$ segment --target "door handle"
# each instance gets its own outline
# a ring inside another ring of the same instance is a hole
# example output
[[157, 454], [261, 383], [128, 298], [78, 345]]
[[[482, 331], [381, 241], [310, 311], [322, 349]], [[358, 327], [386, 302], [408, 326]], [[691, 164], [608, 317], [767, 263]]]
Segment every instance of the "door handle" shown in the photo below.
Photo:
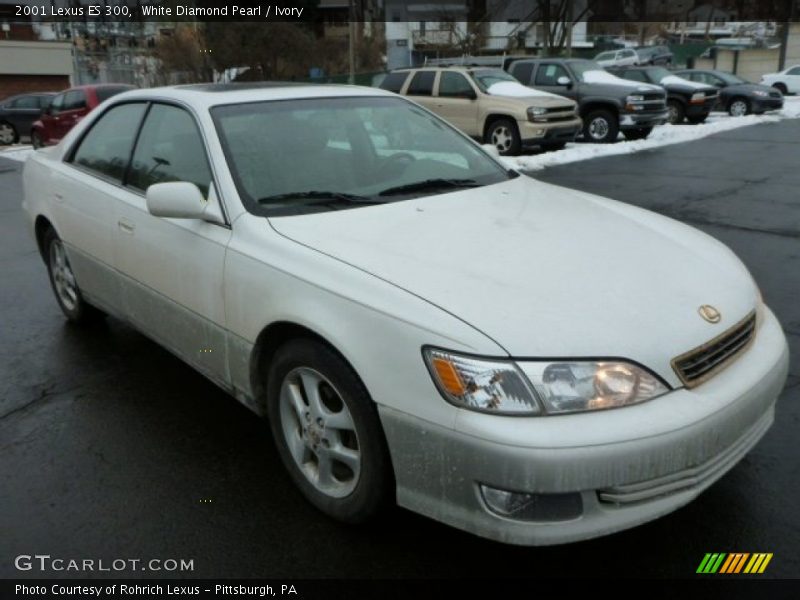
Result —
[[54, 197], [57, 202], [62, 203], [64, 199], [63, 195], [60, 193], [56, 192], [55, 194], [54, 192]]
[[120, 219], [118, 222], [118, 226], [120, 230], [124, 233], [132, 235], [135, 230], [134, 224], [129, 221], [125, 219]]

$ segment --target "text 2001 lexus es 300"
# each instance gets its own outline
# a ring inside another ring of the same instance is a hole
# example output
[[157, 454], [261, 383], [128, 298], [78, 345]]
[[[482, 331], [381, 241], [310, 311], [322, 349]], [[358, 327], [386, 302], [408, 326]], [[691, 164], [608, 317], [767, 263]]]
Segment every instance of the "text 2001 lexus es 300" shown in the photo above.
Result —
[[783, 332], [745, 267], [723, 244], [681, 223], [614, 201], [542, 183], [509, 170], [464, 135], [415, 103], [387, 92], [344, 86], [260, 85], [239, 87], [203, 85], [126, 92], [107, 101], [71, 131], [58, 146], [35, 153], [24, 167], [25, 206], [62, 312], [76, 323], [107, 313], [120, 317], [176, 354], [258, 413], [267, 413], [281, 459], [306, 498], [327, 514], [347, 522], [365, 521], [391, 502], [479, 535], [516, 544], [552, 544], [602, 535], [650, 520], [689, 502], [739, 461], [772, 425], [775, 402], [787, 377], [788, 351]]

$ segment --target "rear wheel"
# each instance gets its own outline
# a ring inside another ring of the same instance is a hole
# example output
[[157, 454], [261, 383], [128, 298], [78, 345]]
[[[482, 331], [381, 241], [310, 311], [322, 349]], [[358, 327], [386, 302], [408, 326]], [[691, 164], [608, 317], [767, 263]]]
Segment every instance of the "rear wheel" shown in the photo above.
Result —
[[323, 343], [308, 338], [289, 341], [277, 351], [269, 370], [267, 396], [269, 420], [274, 439], [282, 461], [294, 482], [309, 501], [323, 512], [338, 520], [351, 523], [365, 522], [376, 515], [392, 498], [393, 480], [388, 452], [375, 405], [357, 375], [343, 358]]
[[647, 138], [651, 132], [653, 128], [651, 127], [645, 127], [647, 128], [628, 129], [623, 131], [623, 134], [627, 140], [639, 140]]
[[617, 116], [609, 110], [596, 110], [589, 113], [585, 119], [583, 132], [586, 140], [598, 143], [610, 143], [616, 141], [619, 130], [619, 125]]
[[751, 110], [750, 104], [746, 98], [741, 97], [737, 97], [732, 99], [728, 106], [728, 111], [730, 115], [735, 117], [742, 116], [749, 114]]
[[2, 122], [0, 125], [0, 145], [9, 145], [18, 142], [19, 138], [18, 134], [14, 126], [7, 122]]
[[62, 241], [51, 227], [44, 235], [43, 242], [44, 254], [51, 284], [59, 306], [69, 321], [81, 324], [97, 321], [105, 315], [84, 300], [78, 286], [68, 257]]
[[668, 110], [668, 123], [675, 125], [680, 124], [684, 121], [685, 115], [685, 109], [683, 104], [676, 100], [669, 100], [667, 104]]
[[772, 87], [776, 89], [782, 93], [784, 95], [788, 94], [788, 89], [786, 85], [782, 83], [778, 82], [773, 84]]
[[487, 131], [485, 143], [490, 143], [495, 146], [498, 151], [501, 155], [514, 155], [519, 154], [521, 147], [521, 141], [519, 131], [515, 122], [509, 119], [499, 119], [491, 123]]
[[31, 140], [33, 148], [36, 149], [42, 148], [44, 144], [40, 133], [37, 131], [33, 131], [31, 134]]

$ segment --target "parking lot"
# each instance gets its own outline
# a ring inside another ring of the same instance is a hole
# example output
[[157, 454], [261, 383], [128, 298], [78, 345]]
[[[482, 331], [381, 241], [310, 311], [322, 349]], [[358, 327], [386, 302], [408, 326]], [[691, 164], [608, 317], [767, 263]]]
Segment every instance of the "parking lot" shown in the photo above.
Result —
[[375, 525], [359, 528], [335, 524], [306, 503], [284, 472], [271, 442], [268, 426], [172, 355], [117, 320], [85, 331], [66, 325], [51, 293], [43, 265], [22, 217], [20, 163], [0, 158], [0, 307], [3, 317], [0, 333], [0, 541], [0, 576], [25, 576], [13, 568], [14, 555], [40, 553], [65, 557], [194, 559], [193, 577], [322, 577], [621, 576], [690, 577], [706, 552], [774, 552], [767, 577], [797, 577], [800, 572], [800, 517], [795, 509], [800, 492], [800, 457], [796, 449], [796, 431], [800, 418], [800, 303], [797, 298], [800, 287], [800, 120], [793, 119], [739, 128], [695, 141], [549, 167], [535, 172], [536, 178], [629, 202], [692, 224], [729, 245], [746, 262], [785, 329], [793, 355], [789, 380], [778, 406], [776, 423], [761, 443], [735, 469], [692, 504], [656, 522], [602, 539], [553, 548], [518, 548], [485, 541], [396, 508]]

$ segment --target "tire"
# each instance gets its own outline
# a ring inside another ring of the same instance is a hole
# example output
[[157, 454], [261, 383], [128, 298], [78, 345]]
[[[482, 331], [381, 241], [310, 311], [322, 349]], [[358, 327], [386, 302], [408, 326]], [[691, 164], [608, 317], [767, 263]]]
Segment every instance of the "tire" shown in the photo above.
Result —
[[646, 128], [628, 129], [623, 131], [623, 134], [627, 140], [632, 141], [637, 140], [641, 140], [647, 138], [652, 131], [653, 127], [644, 127]]
[[267, 406], [270, 425], [279, 455], [291, 478], [306, 498], [321, 511], [337, 520], [348, 523], [364, 523], [379, 514], [394, 498], [394, 481], [388, 451], [375, 405], [358, 376], [343, 358], [323, 343], [310, 339], [297, 339], [287, 343], [277, 351], [269, 367], [267, 391]]
[[601, 109], [592, 111], [588, 114], [584, 121], [583, 133], [584, 137], [587, 141], [598, 143], [611, 143], [617, 140], [619, 129], [618, 116], [609, 110]]
[[73, 274], [63, 243], [54, 230], [50, 228], [45, 233], [43, 239], [43, 247], [45, 260], [51, 285], [58, 304], [62, 311], [69, 321], [78, 324], [87, 324], [95, 322], [103, 318], [105, 314], [84, 300]]
[[786, 95], [788, 94], [788, 89], [786, 85], [780, 82], [776, 82], [771, 86], [781, 92], [781, 94]]
[[683, 123], [685, 116], [685, 107], [679, 100], [668, 100], [667, 105], [669, 114], [668, 119], [668, 123], [675, 125]]
[[687, 117], [688, 122], [691, 124], [700, 124], [706, 121], [708, 115], [703, 115], [701, 116], [697, 116]]
[[743, 116], [751, 113], [752, 111], [749, 101], [743, 97], [733, 97], [729, 103], [727, 109], [730, 115], [735, 117], [738, 116]]
[[493, 144], [501, 156], [508, 156], [519, 155], [521, 148], [521, 140], [518, 128], [515, 122], [510, 119], [499, 119], [492, 122], [486, 132], [485, 143]]
[[43, 148], [44, 144], [40, 133], [35, 130], [31, 132], [31, 140], [33, 148], [36, 149]]
[[15, 128], [11, 123], [5, 122], [0, 122], [0, 145], [9, 145], [17, 143], [19, 141], [19, 137], [18, 133]]

